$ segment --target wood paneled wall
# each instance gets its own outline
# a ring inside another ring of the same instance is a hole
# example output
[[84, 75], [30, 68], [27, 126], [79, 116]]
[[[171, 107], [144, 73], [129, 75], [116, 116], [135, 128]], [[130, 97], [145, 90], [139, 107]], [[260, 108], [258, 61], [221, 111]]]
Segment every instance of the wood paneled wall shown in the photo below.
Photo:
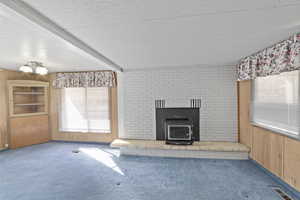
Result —
[[7, 108], [8, 110], [6, 87], [6, 74], [4, 71], [0, 71], [0, 149], [4, 148], [6, 143], [7, 143]]
[[111, 100], [112, 98], [110, 109], [111, 107], [111, 114], [112, 118], [111, 123], [112, 133], [108, 134], [106, 133], [102, 134], [98, 133], [91, 133], [69, 132], [60, 132], [59, 129], [59, 115], [58, 109], [59, 101], [59, 96], [60, 98], [59, 90], [52, 87], [52, 83], [55, 78], [56, 74], [51, 74], [50, 77], [51, 82], [50, 83], [50, 128], [51, 132], [52, 140], [69, 141], [93, 142], [103, 142], [108, 143], [112, 141], [118, 137], [118, 119], [117, 112], [118, 114], [117, 107], [117, 88], [112, 88], [110, 92], [111, 94]]
[[7, 84], [7, 80], [32, 80], [45, 81], [49, 81], [49, 76], [42, 76], [34, 74], [18, 72], [17, 71], [1, 70], [0, 71], [0, 149], [4, 148], [5, 144], [9, 144], [8, 137], [8, 99]]
[[35, 74], [31, 74], [13, 71], [5, 70], [0, 70], [0, 149], [4, 148], [5, 144], [9, 144], [8, 121], [8, 104], [7, 87], [6, 80], [28, 80], [51, 81], [50, 88], [50, 110], [49, 114], [50, 122], [49, 126], [52, 140], [73, 141], [96, 142], [110, 142], [114, 139], [118, 137], [118, 133], [117, 98], [117, 88], [112, 88], [111, 91], [112, 102], [111, 103], [112, 125], [112, 134], [83, 133], [73, 133], [59, 132], [58, 125], [58, 106], [59, 90], [52, 88], [52, 81], [55, 77], [55, 73], [48, 76], [40, 76]]
[[242, 81], [238, 83], [239, 103], [239, 125], [240, 143], [247, 145], [251, 150], [250, 157], [261, 165], [280, 178], [289, 184], [297, 190], [300, 191], [300, 141], [296, 140], [280, 134], [258, 127], [251, 125], [250, 120], [251, 85], [251, 81]]
[[253, 133], [252, 154], [252, 159], [256, 160], [257, 162], [273, 173], [279, 177], [282, 177], [283, 173], [283, 155], [284, 137], [278, 134], [276, 134], [264, 129], [256, 127], [253, 127]]
[[249, 109], [251, 97], [250, 95], [251, 87], [250, 81], [246, 82], [238, 82], [238, 100], [239, 106], [238, 104], [239, 116], [239, 138], [240, 142], [250, 147], [252, 143], [252, 128], [250, 124], [250, 120], [249, 115], [250, 117]]

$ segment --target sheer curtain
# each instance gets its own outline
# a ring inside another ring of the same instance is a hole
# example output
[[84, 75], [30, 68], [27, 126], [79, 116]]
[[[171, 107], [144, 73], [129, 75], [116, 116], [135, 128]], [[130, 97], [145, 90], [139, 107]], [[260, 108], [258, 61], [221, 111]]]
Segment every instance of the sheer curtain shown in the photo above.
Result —
[[96, 88], [67, 88], [61, 89], [60, 117], [60, 131], [67, 132], [88, 132], [107, 133], [111, 133], [110, 121], [109, 88], [105, 87], [100, 87]]
[[280, 131], [284, 133], [291, 134], [296, 136], [299, 135], [300, 124], [299, 109], [299, 71], [294, 71], [290, 72], [287, 72], [277, 75], [265, 77], [261, 77], [257, 78], [253, 81], [254, 83], [252, 99], [252, 119], [253, 123], [272, 129]]

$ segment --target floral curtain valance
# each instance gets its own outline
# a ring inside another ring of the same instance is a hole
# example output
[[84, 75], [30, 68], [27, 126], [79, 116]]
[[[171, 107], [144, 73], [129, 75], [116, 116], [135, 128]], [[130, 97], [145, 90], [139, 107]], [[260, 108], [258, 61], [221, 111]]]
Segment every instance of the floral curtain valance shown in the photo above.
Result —
[[117, 83], [116, 76], [115, 72], [109, 71], [95, 71], [93, 72], [74, 72], [58, 73], [56, 74], [56, 78], [53, 82], [53, 86], [56, 88], [64, 88], [93, 87], [116, 87]]
[[243, 58], [237, 66], [238, 80], [249, 80], [257, 78], [255, 77], [260, 77], [278, 74], [285, 72], [292, 71], [300, 69], [300, 33], [298, 33], [288, 39], [278, 43], [257, 53], [247, 57]]

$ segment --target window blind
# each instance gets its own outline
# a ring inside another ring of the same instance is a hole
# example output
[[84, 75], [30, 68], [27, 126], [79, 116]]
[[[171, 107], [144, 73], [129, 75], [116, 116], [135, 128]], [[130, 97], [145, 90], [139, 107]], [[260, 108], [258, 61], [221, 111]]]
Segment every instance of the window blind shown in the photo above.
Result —
[[287, 72], [276, 75], [265, 77], [261, 77], [257, 78], [253, 81], [252, 108], [252, 121], [254, 124], [261, 125], [266, 128], [295, 136], [299, 136], [299, 131], [300, 127], [299, 122], [300, 117], [299, 116], [299, 71], [294, 71], [290, 72]]
[[109, 89], [106, 87], [101, 87], [97, 88], [67, 88], [61, 89], [60, 118], [60, 131], [67, 132], [88, 132], [107, 133], [111, 133], [110, 120]]

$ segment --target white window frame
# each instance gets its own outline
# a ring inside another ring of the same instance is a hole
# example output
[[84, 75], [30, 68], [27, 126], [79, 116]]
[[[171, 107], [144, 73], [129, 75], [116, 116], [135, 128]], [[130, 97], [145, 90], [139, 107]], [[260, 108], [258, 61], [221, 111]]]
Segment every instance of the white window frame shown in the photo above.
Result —
[[[255, 122], [253, 118], [253, 105], [255, 94], [255, 80], [252, 80], [251, 83], [251, 94], [250, 111], [250, 125], [251, 123], [254, 127], [255, 126], [268, 130], [272, 131], [272, 132], [287, 136], [294, 139], [300, 140], [300, 128], [298, 131], [298, 135], [294, 134], [291, 132], [287, 130], [282, 129], [275, 127], [260, 123]], [[299, 105], [300, 103], [300, 85], [298, 88], [299, 100]], [[300, 70], [298, 70], [299, 80], [299, 85], [300, 83]], [[300, 116], [300, 113], [299, 114]]]

